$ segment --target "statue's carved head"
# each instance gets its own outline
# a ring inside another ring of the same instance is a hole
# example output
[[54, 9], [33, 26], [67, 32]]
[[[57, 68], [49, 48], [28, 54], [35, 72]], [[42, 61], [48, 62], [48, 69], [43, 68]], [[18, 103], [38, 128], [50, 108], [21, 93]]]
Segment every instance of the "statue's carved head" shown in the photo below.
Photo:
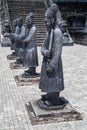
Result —
[[44, 3], [46, 7], [47, 8], [51, 6], [52, 3], [53, 5], [53, 0], [44, 0]]
[[34, 23], [34, 13], [33, 12], [29, 13], [29, 14], [26, 18], [26, 24], [28, 28], [31, 28]]
[[17, 25], [20, 27], [22, 27], [23, 23], [23, 19], [21, 18], [17, 18]]
[[54, 22], [54, 17], [53, 19], [52, 11], [49, 9], [48, 9], [45, 14], [45, 20], [44, 18], [45, 24], [46, 26], [48, 31], [50, 31], [53, 26]]
[[49, 7], [51, 8], [48, 8], [45, 14], [45, 24], [48, 30], [49, 30], [55, 26], [57, 18], [58, 6], [55, 4], [53, 4]]
[[57, 5], [56, 4], [52, 4], [50, 7], [50, 8], [52, 12], [54, 16], [58, 11], [59, 10]]
[[17, 19], [13, 20], [12, 24], [15, 28], [17, 25], [17, 20], [15, 20]]
[[33, 20], [35, 16], [36, 15], [32, 12], [30, 12], [29, 15]]
[[5, 27], [6, 27], [10, 26], [10, 22], [7, 18], [4, 23], [5, 23]]

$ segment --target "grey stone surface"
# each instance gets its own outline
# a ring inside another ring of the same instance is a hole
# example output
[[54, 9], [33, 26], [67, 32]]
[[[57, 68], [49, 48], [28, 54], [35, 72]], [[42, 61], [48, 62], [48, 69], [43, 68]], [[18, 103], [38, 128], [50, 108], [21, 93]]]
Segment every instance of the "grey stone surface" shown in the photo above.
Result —
[[[1, 48], [0, 46], [0, 130], [51, 130], [49, 129], [56, 130], [87, 130], [87, 48], [86, 46], [76, 45], [72, 46], [74, 47], [63, 47], [63, 55], [62, 53], [63, 61], [64, 74], [65, 84], [65, 89], [61, 95], [62, 97], [62, 95], [68, 99], [69, 99], [70, 104], [79, 112], [82, 114], [83, 120], [81, 121], [75, 121], [55, 123], [51, 123], [47, 124], [32, 126], [30, 121], [25, 107], [25, 102], [26, 104], [29, 100], [37, 98], [40, 98], [41, 93], [39, 89], [37, 84], [31, 85], [29, 86], [17, 87], [14, 77], [16, 75], [22, 74], [24, 71], [23, 69], [15, 70], [17, 69], [11, 70], [10, 68], [10, 64], [13, 61], [7, 60], [6, 56], [9, 54], [11, 54], [10, 48]], [[40, 48], [38, 48], [39, 52], [38, 51], [39, 61], [39, 65], [40, 65], [37, 69], [38, 74], [40, 72], [42, 59], [40, 52]]]

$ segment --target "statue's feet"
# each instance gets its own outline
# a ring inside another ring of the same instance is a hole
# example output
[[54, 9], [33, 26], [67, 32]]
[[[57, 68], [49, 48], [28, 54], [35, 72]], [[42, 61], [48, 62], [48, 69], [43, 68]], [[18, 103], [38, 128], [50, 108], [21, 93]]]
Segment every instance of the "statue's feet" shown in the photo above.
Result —
[[46, 94], [41, 96], [43, 101], [48, 100], [49, 100], [51, 96], [50, 93], [48, 93]]
[[25, 73], [30, 73], [30, 70], [25, 70]]
[[22, 77], [27, 78], [34, 78], [39, 76], [39, 74], [31, 72], [29, 70], [25, 71], [24, 75], [23, 73], [22, 76]]
[[31, 77], [32, 75], [29, 71], [25, 71], [25, 74], [24, 72], [23, 77], [27, 78], [25, 77]]
[[52, 103], [51, 101], [47, 100], [40, 99], [38, 102], [39, 107], [43, 109], [50, 110], [54, 110], [63, 109], [68, 103], [68, 102], [65, 98], [61, 97], [60, 100], [60, 102]]
[[63, 103], [60, 97], [53, 97], [52, 94], [48, 93], [46, 95], [42, 95], [42, 99], [41, 99], [44, 103], [45, 105], [50, 106], [56, 106], [64, 104]]
[[55, 101], [57, 102], [53, 101], [55, 102], [48, 100], [43, 100], [44, 104], [49, 107], [56, 106], [60, 106], [64, 103], [60, 100]]
[[16, 55], [14, 51], [12, 54], [12, 56]]
[[17, 59], [15, 63], [16, 64], [22, 64], [22, 60], [21, 59]]
[[49, 107], [52, 106], [51, 102], [46, 100], [45, 99], [44, 104]]

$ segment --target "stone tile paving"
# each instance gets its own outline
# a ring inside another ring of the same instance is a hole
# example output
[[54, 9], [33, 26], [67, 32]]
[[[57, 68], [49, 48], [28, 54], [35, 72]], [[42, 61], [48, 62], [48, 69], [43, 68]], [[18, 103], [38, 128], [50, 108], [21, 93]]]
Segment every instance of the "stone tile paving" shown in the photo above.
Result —
[[[24, 69], [12, 70], [10, 68], [10, 63], [14, 61], [11, 61], [7, 60], [6, 56], [11, 53], [10, 48], [1, 48], [0, 46], [0, 130], [51, 130], [49, 129], [56, 130], [87, 130], [87, 46], [75, 45], [72, 47], [63, 47], [63, 56], [62, 54], [63, 60], [64, 75], [65, 83], [65, 91], [60, 94], [63, 95], [67, 98], [74, 108], [76, 108], [77, 111], [81, 112], [83, 119], [82, 121], [64, 122], [58, 123], [44, 124], [42, 125], [32, 126], [30, 121], [25, 107], [25, 103], [29, 101], [30, 99], [40, 97], [41, 92], [40, 91], [38, 88], [38, 84], [34, 84], [29, 86], [22, 86], [18, 87], [15, 82], [14, 77], [16, 75], [18, 75], [24, 72]], [[38, 48], [39, 64], [41, 65], [37, 68], [37, 72], [40, 72], [41, 68], [42, 57], [40, 52], [40, 48]]]

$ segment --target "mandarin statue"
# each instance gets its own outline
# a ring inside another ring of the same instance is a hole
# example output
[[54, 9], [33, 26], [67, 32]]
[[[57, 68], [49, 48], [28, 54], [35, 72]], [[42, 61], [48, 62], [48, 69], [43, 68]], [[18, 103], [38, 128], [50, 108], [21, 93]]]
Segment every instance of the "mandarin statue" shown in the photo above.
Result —
[[15, 31], [16, 32], [11, 34], [11, 38], [15, 46], [15, 55], [18, 57], [15, 63], [20, 64], [22, 64], [23, 57], [23, 53], [24, 49], [23, 41], [25, 37], [25, 26], [23, 26], [23, 19], [21, 18], [17, 18], [17, 26]]
[[25, 48], [23, 58], [23, 66], [30, 68], [24, 72], [23, 77], [37, 77], [38, 75], [36, 72], [36, 68], [38, 65], [38, 57], [37, 52], [36, 37], [36, 26], [34, 24], [34, 14], [32, 11], [26, 18], [26, 24], [27, 28], [26, 33], [26, 37], [23, 42], [25, 46]]
[[3, 36], [3, 38], [1, 44], [2, 47], [7, 47], [11, 45], [11, 42], [10, 38], [11, 30], [10, 22], [7, 18], [4, 23], [4, 28], [2, 32]]
[[15, 33], [17, 25], [17, 19], [15, 19], [14, 21], [13, 19], [12, 26], [12, 33]]
[[[15, 19], [14, 21], [13, 19], [12, 26], [12, 33], [15, 34], [16, 32], [17, 23], [17, 19]], [[15, 53], [16, 45], [13, 38], [13, 40], [12, 40], [11, 38], [12, 43], [11, 46], [11, 50], [15, 50], [14, 51], [11, 55], [15, 56]]]
[[42, 45], [41, 52], [44, 58], [43, 59], [42, 67], [41, 71], [41, 75], [40, 79], [39, 88], [42, 90], [40, 91], [47, 93], [44, 95], [42, 95], [42, 97], [39, 101], [39, 106], [42, 108], [55, 109], [57, 106], [57, 108], [61, 108], [65, 106], [67, 102], [65, 99], [60, 97], [60, 92], [64, 90], [64, 82], [63, 75], [62, 60], [61, 58], [62, 52], [63, 36], [61, 31], [58, 26], [56, 17], [58, 9], [57, 5], [56, 4], [51, 4], [53, 9], [53, 5], [54, 5], [55, 8], [52, 11], [51, 8], [47, 9], [46, 13], [45, 14], [45, 23], [47, 30], [46, 38], [45, 39], [43, 44]]
[[[63, 21], [62, 13], [60, 11], [58, 6], [57, 5], [58, 9], [56, 13], [56, 21], [58, 25], [62, 32], [63, 36], [63, 45], [68, 46], [72, 46], [73, 45], [73, 41], [71, 36], [67, 28], [67, 24], [65, 23], [67, 23], [64, 19]], [[54, 14], [55, 12], [55, 8], [56, 8], [53, 0], [44, 0], [44, 3], [47, 10], [49, 10], [51, 7], [51, 9], [53, 12]]]

